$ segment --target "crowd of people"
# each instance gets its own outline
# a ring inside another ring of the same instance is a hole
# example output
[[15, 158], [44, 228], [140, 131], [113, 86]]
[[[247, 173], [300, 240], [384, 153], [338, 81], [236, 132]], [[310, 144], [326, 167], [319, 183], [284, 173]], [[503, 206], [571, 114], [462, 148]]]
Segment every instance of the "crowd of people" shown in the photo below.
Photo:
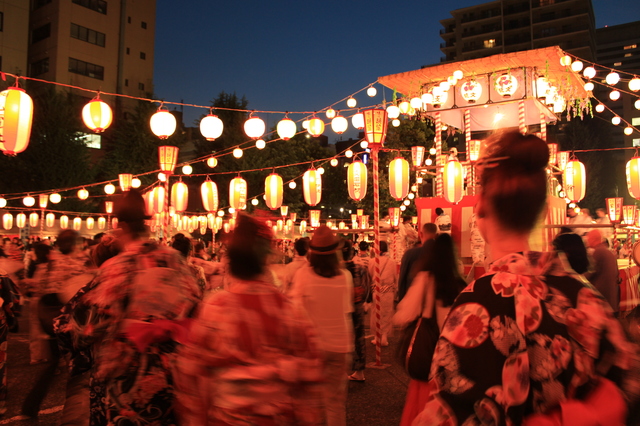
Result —
[[[0, 271], [2, 287], [0, 318], [0, 356], [6, 360], [6, 333], [13, 325], [18, 294], [30, 299], [29, 324], [31, 364], [47, 364], [22, 405], [23, 415], [35, 418], [62, 358], [69, 371], [62, 425], [346, 425], [346, 401], [349, 381], [364, 383], [367, 344], [388, 346], [394, 330], [406, 328], [420, 318], [431, 321], [437, 329], [428, 378], [410, 380], [401, 425], [462, 424], [565, 424], [569, 418], [576, 424], [614, 425], [637, 422], [640, 393], [640, 311], [619, 319], [618, 266], [600, 230], [564, 229], [553, 242], [553, 252], [531, 252], [528, 241], [546, 202], [547, 144], [535, 136], [509, 132], [489, 138], [479, 163], [481, 189], [473, 221], [486, 246], [486, 274], [467, 283], [451, 233], [451, 219], [441, 210], [435, 223], [424, 223], [418, 231], [419, 244], [408, 248], [399, 265], [389, 257], [387, 244], [383, 240], [375, 257], [368, 242], [341, 239], [327, 226], [315, 228], [312, 237], [285, 244], [276, 241], [266, 221], [240, 213], [233, 233], [212, 260], [204, 245], [180, 234], [163, 243], [151, 239], [145, 222], [148, 218], [142, 196], [134, 190], [123, 194], [113, 207], [120, 227], [85, 247], [75, 231], [62, 230], [53, 247], [46, 241], [33, 241], [28, 248], [11, 239], [0, 257], [22, 262], [19, 252], [27, 252], [24, 276], [15, 287], [10, 271]], [[7, 392], [4, 363], [0, 364], [0, 415]], [[374, 340], [366, 342], [366, 316], [374, 299], [377, 307], [369, 325]], [[281, 262], [283, 253], [292, 259], [278, 274], [271, 265]]]

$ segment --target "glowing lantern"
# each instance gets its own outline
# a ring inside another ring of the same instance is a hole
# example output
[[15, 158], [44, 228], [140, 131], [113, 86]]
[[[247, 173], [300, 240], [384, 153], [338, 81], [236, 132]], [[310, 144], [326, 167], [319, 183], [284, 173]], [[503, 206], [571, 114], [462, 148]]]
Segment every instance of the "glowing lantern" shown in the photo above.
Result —
[[110, 184], [105, 185], [104, 190], [106, 194], [111, 195], [115, 193], [115, 187], [113, 184], [109, 183]]
[[609, 93], [609, 98], [614, 101], [619, 99], [620, 97], [620, 92], [616, 90], [614, 90]]
[[608, 209], [609, 218], [612, 223], [619, 223], [621, 219], [622, 209], [623, 197], [617, 197], [615, 198], [606, 198], [607, 205]]
[[39, 207], [43, 209], [45, 209], [47, 206], [49, 200], [49, 196], [46, 194], [39, 194], [38, 198], [39, 202]]
[[338, 160], [335, 158], [334, 158], [330, 160], [330, 164], [332, 167], [336, 167], [338, 164]]
[[626, 173], [627, 185], [629, 192], [632, 197], [636, 199], [640, 199], [640, 157], [634, 157], [626, 163]]
[[112, 214], [113, 212], [113, 202], [111, 201], [105, 201], [105, 212], [108, 214]]
[[393, 105], [389, 105], [391, 106], [387, 107], [387, 114], [389, 119], [394, 119], [398, 118], [400, 114], [400, 110], [397, 106]]
[[[82, 200], [86, 200], [88, 198], [89, 194], [88, 190], [84, 189], [86, 188], [81, 188], [83, 189], [78, 190], [77, 194], [78, 198]], [[46, 205], [45, 206], [46, 208]]]
[[224, 128], [224, 125], [222, 121], [219, 117], [215, 115], [210, 113], [201, 120], [200, 125], [200, 131], [207, 141], [213, 141], [221, 136]]
[[13, 229], [13, 215], [9, 213], [5, 213], [3, 216], [3, 228], [6, 230], [10, 230], [12, 227]]
[[55, 223], [55, 215], [52, 213], [48, 213], [45, 217], [45, 225], [49, 228], [53, 227]]
[[421, 146], [413, 146], [411, 149], [413, 166], [416, 167], [421, 167], [424, 161], [425, 149], [425, 147]]
[[469, 142], [469, 160], [473, 162], [477, 161], [479, 157], [480, 152], [481, 142], [480, 140], [472, 140], [470, 141]]
[[363, 229], [368, 229], [369, 227], [369, 215], [364, 215], [360, 217], [360, 228]]
[[423, 93], [421, 97], [421, 101], [425, 104], [431, 104], [433, 101], [433, 95], [430, 93]]
[[320, 226], [320, 219], [321, 211], [319, 210], [309, 210], [310, 220], [310, 225], [312, 228], [316, 228]]
[[68, 216], [64, 215], [60, 217], [60, 228], [63, 229], [67, 229], [69, 225], [69, 220]]
[[633, 128], [631, 127], [626, 127], [624, 130], [624, 134], [628, 136], [632, 134], [633, 132]]
[[305, 201], [308, 205], [313, 206], [317, 205], [320, 202], [322, 193], [322, 181], [321, 174], [313, 167], [306, 171], [303, 176], [303, 193]]
[[349, 196], [356, 201], [362, 200], [366, 196], [367, 186], [367, 169], [365, 164], [361, 160], [356, 160], [349, 165], [347, 172], [347, 183]]
[[244, 124], [244, 130], [248, 137], [253, 139], [257, 139], [261, 137], [264, 133], [266, 128], [265, 122], [261, 119], [257, 117], [250, 116]]
[[119, 184], [122, 191], [125, 192], [130, 190], [132, 185], [132, 181], [133, 177], [132, 174], [119, 174]]
[[289, 181], [289, 187], [290, 189], [294, 189], [298, 186], [297, 185], [295, 181], [291, 181], [290, 183]]
[[217, 166], [218, 162], [217, 158], [213, 157], [209, 157], [207, 160], [207, 166], [211, 168], [215, 168]]
[[155, 186], [151, 191], [147, 193], [147, 197], [145, 199], [147, 203], [146, 207], [148, 212], [151, 214], [155, 214], [164, 212], [165, 208], [166, 198], [166, 192], [164, 187], [160, 186]]
[[536, 80], [536, 94], [538, 98], [546, 97], [548, 93], [550, 88], [549, 81], [544, 77], [538, 77]]
[[399, 226], [400, 214], [400, 209], [397, 207], [393, 207], [388, 209], [389, 219], [390, 225], [393, 227], [397, 227]]
[[23, 198], [23, 204], [27, 207], [31, 207], [35, 205], [35, 198], [29, 195]]
[[557, 154], [558, 161], [557, 163], [559, 168], [564, 171], [566, 169], [566, 165], [568, 164], [570, 156], [570, 153], [567, 151], [562, 151]]
[[357, 112], [352, 118], [352, 123], [353, 127], [359, 130], [363, 129], [364, 127], [364, 118], [362, 112]]
[[100, 230], [104, 230], [106, 226], [106, 219], [103, 217], [99, 217], [98, 220], [98, 229]]
[[353, 157], [353, 151], [349, 149], [350, 150], [345, 151], [344, 155], [345, 155], [346, 158], [350, 158]]
[[32, 212], [29, 216], [29, 226], [33, 228], [37, 227], [39, 222], [39, 217], [38, 213], [34, 212]]
[[286, 141], [295, 136], [297, 129], [295, 122], [289, 118], [285, 117], [284, 119], [280, 121], [277, 125], [277, 132], [279, 137]]
[[422, 107], [422, 102], [421, 98], [417, 97], [415, 97], [410, 100], [410, 106], [415, 110], [421, 109]]
[[586, 82], [584, 86], [585, 91], [593, 91], [595, 87], [594, 83], [590, 82]]
[[343, 230], [341, 229], [346, 229], [346, 225], [344, 221], [340, 221], [338, 225], [338, 229]]
[[7, 203], [7, 200], [5, 198], [1, 197], [0, 198], [0, 208], [2, 208], [6, 207]]
[[216, 183], [208, 179], [202, 183], [201, 188], [201, 196], [204, 209], [209, 212], [217, 211], [219, 202], [217, 186]]
[[572, 202], [576, 203], [580, 201], [584, 198], [586, 189], [586, 174], [584, 164], [576, 159], [569, 161], [566, 165], [563, 175], [563, 180], [567, 198]]
[[82, 112], [82, 117], [85, 124], [88, 128], [97, 133], [101, 133], [111, 125], [113, 117], [112, 111], [109, 105], [102, 101], [97, 97], [84, 106]]
[[346, 118], [342, 116], [338, 115], [332, 119], [331, 126], [332, 128], [335, 133], [340, 134], [344, 133], [344, 131], [346, 131], [348, 127], [348, 122]]
[[583, 74], [587, 79], [591, 79], [595, 77], [596, 73], [596, 72], [595, 68], [590, 66], [591, 67], [586, 67], [583, 72]]
[[444, 198], [451, 203], [458, 203], [464, 197], [464, 178], [463, 167], [457, 159], [454, 159], [447, 162], [444, 168], [443, 176], [444, 186]]
[[365, 123], [365, 137], [370, 147], [375, 148], [384, 146], [384, 144], [387, 132], [387, 112], [383, 109], [368, 109], [363, 112]]
[[432, 101], [432, 105], [436, 108], [440, 108], [441, 104], [446, 102], [448, 97], [448, 92], [443, 90], [440, 86], [436, 86], [432, 88], [431, 93], [433, 97]]
[[233, 155], [234, 157], [239, 159], [240, 158], [243, 156], [243, 150], [238, 147], [233, 150]]
[[52, 203], [56, 204], [60, 202], [62, 198], [60, 194], [56, 193], [52, 193], [51, 195], [50, 193], [49, 199]]
[[81, 230], [82, 222], [81, 218], [79, 217], [77, 217], [73, 219], [73, 229], [77, 231], [79, 231]]
[[494, 86], [497, 93], [506, 98], [511, 97], [516, 91], [518, 87], [518, 82], [516, 78], [511, 75], [507, 73], [500, 76], [496, 79]]
[[549, 164], [552, 165], [556, 165], [558, 162], [557, 156], [558, 150], [558, 144], [553, 143], [549, 143], [548, 145], [549, 153]]
[[405, 101], [402, 101], [398, 106], [399, 109], [401, 114], [406, 114], [409, 112], [410, 108], [411, 107], [409, 102]]
[[184, 182], [180, 181], [172, 185], [171, 196], [171, 204], [176, 212], [182, 212], [187, 209], [188, 201], [188, 186]]
[[275, 173], [272, 173], [266, 177], [265, 182], [265, 201], [267, 206], [272, 210], [278, 209], [282, 205], [283, 195], [283, 180], [281, 176]]
[[613, 116], [611, 120], [612, 124], [617, 125], [619, 125], [621, 122], [621, 118], [618, 116]]
[[175, 168], [179, 152], [179, 148], [174, 146], [160, 146], [158, 151], [159, 157], [159, 166], [161, 170], [165, 175], [169, 175], [173, 173]]
[[320, 136], [324, 131], [325, 125], [323, 121], [315, 117], [314, 117], [309, 120], [309, 121], [307, 129], [308, 132], [311, 136], [316, 137]]
[[349, 108], [353, 108], [356, 107], [357, 103], [356, 99], [352, 97], [350, 97], [347, 101], [347, 105]]
[[262, 139], [258, 139], [255, 144], [256, 148], [261, 150], [265, 148], [266, 144], [266, 142]]
[[389, 188], [392, 197], [397, 200], [401, 200], [406, 197], [409, 191], [409, 164], [403, 157], [397, 157], [389, 163]]
[[117, 229], [119, 221], [117, 217], [113, 217], [111, 221], [111, 225], [112, 229]]
[[579, 72], [583, 70], [584, 65], [581, 61], [577, 60], [571, 64], [571, 67], [572, 71], [577, 72]]
[[373, 97], [376, 96], [377, 92], [377, 89], [374, 87], [369, 87], [367, 90], [367, 94], [369, 97]]
[[630, 90], [635, 92], [640, 90], [640, 78], [636, 77], [635, 77], [629, 81], [628, 86]]
[[640, 110], [640, 99], [636, 100], [634, 103], [634, 107], [639, 110]]
[[26, 216], [24, 213], [20, 213], [16, 215], [16, 226], [21, 229], [25, 227], [26, 223]]
[[603, 104], [597, 104], [595, 108], [596, 112], [600, 113], [604, 111], [605, 108]]
[[239, 176], [231, 180], [230, 184], [229, 195], [229, 203], [232, 208], [236, 210], [241, 210], [246, 208], [247, 192], [247, 182]]
[[470, 103], [475, 103], [479, 99], [482, 94], [482, 85], [478, 81], [474, 80], [469, 80], [464, 82], [460, 88], [463, 99]]
[[329, 108], [326, 112], [325, 114], [328, 119], [332, 119], [336, 116], [336, 112], [333, 108]]
[[606, 83], [612, 86], [617, 84], [619, 82], [620, 78], [619, 74], [615, 72], [612, 72], [608, 74], [605, 79]]
[[572, 62], [572, 60], [570, 56], [566, 55], [560, 58], [560, 64], [563, 66], [570, 66]]
[[32, 123], [33, 107], [33, 102], [30, 96], [22, 89], [18, 87], [11, 87], [8, 89], [0, 92], [0, 116], [2, 135], [0, 145], [0, 150], [7, 155], [15, 155], [25, 150], [29, 143]]
[[177, 122], [175, 116], [172, 114], [161, 105], [156, 113], [151, 117], [150, 122], [151, 132], [161, 139], [166, 139], [172, 135], [175, 131], [177, 126]]
[[90, 217], [86, 219], [86, 227], [88, 230], [92, 230], [93, 229], [95, 225], [95, 221], [94, 218]]
[[622, 207], [623, 214], [622, 215], [623, 219], [623, 223], [630, 226], [634, 225], [636, 217], [636, 206], [634, 205], [627, 205]]

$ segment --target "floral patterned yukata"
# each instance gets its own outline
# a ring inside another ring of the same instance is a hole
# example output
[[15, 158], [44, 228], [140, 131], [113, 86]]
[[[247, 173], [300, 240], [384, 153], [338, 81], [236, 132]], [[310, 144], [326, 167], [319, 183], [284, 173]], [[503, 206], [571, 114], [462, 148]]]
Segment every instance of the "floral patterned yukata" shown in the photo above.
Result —
[[619, 323], [612, 315], [612, 310], [597, 291], [579, 275], [564, 269], [554, 254], [528, 252], [510, 254], [493, 263], [486, 275], [471, 283], [457, 298], [444, 325], [433, 359], [430, 379], [431, 395], [422, 412], [413, 424], [467, 425], [484, 424], [521, 424], [526, 417], [535, 413], [545, 413], [567, 398], [582, 398], [593, 388], [593, 381], [603, 361], [611, 364], [606, 377], [620, 385], [629, 366], [634, 348], [626, 339]]
[[[93, 362], [91, 373], [91, 394], [90, 425], [177, 425], [173, 409], [174, 395], [170, 366], [176, 344], [172, 341], [152, 344], [142, 353], [123, 334], [128, 324], [163, 319], [178, 320], [191, 316], [201, 293], [186, 262], [177, 251], [148, 242], [138, 241], [127, 246], [122, 253], [103, 264], [93, 282], [86, 286], [70, 303], [74, 305], [74, 313], [65, 308], [66, 315], [58, 319], [57, 331], [72, 340], [72, 344], [84, 357], [77, 357], [76, 361]], [[91, 354], [81, 348], [91, 347]]]

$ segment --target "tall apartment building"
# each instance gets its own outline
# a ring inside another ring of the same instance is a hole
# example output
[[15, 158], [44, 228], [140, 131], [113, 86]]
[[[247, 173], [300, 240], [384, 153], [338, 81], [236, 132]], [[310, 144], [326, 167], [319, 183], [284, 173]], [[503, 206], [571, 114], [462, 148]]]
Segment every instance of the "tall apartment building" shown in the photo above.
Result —
[[14, 74], [24, 75], [27, 71], [28, 58], [29, 22], [29, 6], [27, 1], [23, 0], [5, 0], [0, 3], [0, 70]]
[[32, 0], [30, 20], [30, 39], [28, 60], [29, 64], [28, 75], [34, 77], [106, 92], [142, 96], [153, 91], [153, 72], [156, 0]]
[[[640, 21], [596, 29], [597, 49], [597, 64], [638, 76], [640, 75]], [[638, 97], [623, 93], [619, 101], [610, 101], [608, 97], [609, 89], [600, 88], [597, 93], [597, 97], [601, 100], [615, 113], [637, 128], [640, 128], [640, 111], [635, 108], [634, 104]], [[640, 146], [640, 135], [636, 132], [629, 136], [625, 136], [622, 132], [622, 127], [612, 127], [611, 137], [614, 145], [635, 146]], [[616, 86], [624, 91], [629, 92], [627, 85], [629, 74], [621, 74], [623, 80]]]
[[467, 60], [499, 54], [558, 45], [566, 51], [587, 60], [595, 60], [595, 19], [591, 0], [499, 0], [451, 11], [452, 18], [439, 21], [444, 28], [439, 31], [444, 41], [441, 45], [441, 51], [445, 56], [441, 58], [441, 62], [451, 62]]

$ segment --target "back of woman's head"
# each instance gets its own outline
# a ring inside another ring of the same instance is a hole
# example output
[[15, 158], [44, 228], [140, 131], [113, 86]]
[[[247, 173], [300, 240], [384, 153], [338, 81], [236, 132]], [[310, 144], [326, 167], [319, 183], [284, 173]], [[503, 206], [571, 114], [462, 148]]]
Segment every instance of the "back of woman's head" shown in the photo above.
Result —
[[171, 246], [182, 254], [183, 257], [187, 258], [191, 252], [192, 244], [189, 238], [185, 237], [184, 234], [175, 234], [174, 240]]
[[48, 245], [43, 243], [38, 243], [34, 245], [34, 252], [36, 259], [36, 263], [44, 263], [48, 262], [51, 249], [52, 248]]
[[267, 259], [271, 251], [271, 246], [273, 238], [273, 233], [266, 224], [245, 214], [238, 215], [237, 224], [233, 233], [230, 238], [227, 248], [227, 254], [229, 261], [229, 269], [231, 274], [236, 277], [242, 279], [249, 279], [254, 278], [261, 274], [265, 271]]
[[73, 251], [77, 245], [80, 236], [78, 232], [74, 230], [69, 229], [65, 229], [59, 233], [56, 241], [56, 245], [58, 249], [62, 254], [67, 255]]
[[442, 301], [444, 306], [450, 306], [454, 301], [457, 296], [464, 287], [465, 283], [459, 272], [455, 246], [453, 240], [449, 234], [444, 233], [438, 235], [429, 254], [430, 258], [427, 261], [428, 269], [432, 274], [436, 283], [436, 298]]
[[99, 267], [105, 262], [111, 258], [116, 256], [121, 252], [122, 248], [118, 240], [111, 234], [104, 234], [100, 240], [100, 242], [92, 247], [91, 252], [91, 257], [95, 265]]
[[352, 240], [344, 239], [343, 241], [342, 252], [342, 256], [344, 261], [346, 262], [350, 261], [353, 257], [354, 252]]
[[480, 181], [482, 188], [481, 196], [484, 202], [488, 203], [495, 217], [504, 229], [519, 233], [526, 233], [533, 228], [545, 204], [547, 192], [546, 185], [546, 169], [549, 157], [548, 146], [544, 141], [532, 134], [523, 135], [515, 130], [502, 133], [498, 133], [487, 139], [485, 149], [481, 160], [482, 168]]
[[576, 273], [583, 274], [589, 269], [589, 262], [586, 249], [582, 239], [579, 235], [572, 233], [564, 233], [559, 235], [554, 239], [553, 244], [555, 250], [564, 252], [571, 267]]

